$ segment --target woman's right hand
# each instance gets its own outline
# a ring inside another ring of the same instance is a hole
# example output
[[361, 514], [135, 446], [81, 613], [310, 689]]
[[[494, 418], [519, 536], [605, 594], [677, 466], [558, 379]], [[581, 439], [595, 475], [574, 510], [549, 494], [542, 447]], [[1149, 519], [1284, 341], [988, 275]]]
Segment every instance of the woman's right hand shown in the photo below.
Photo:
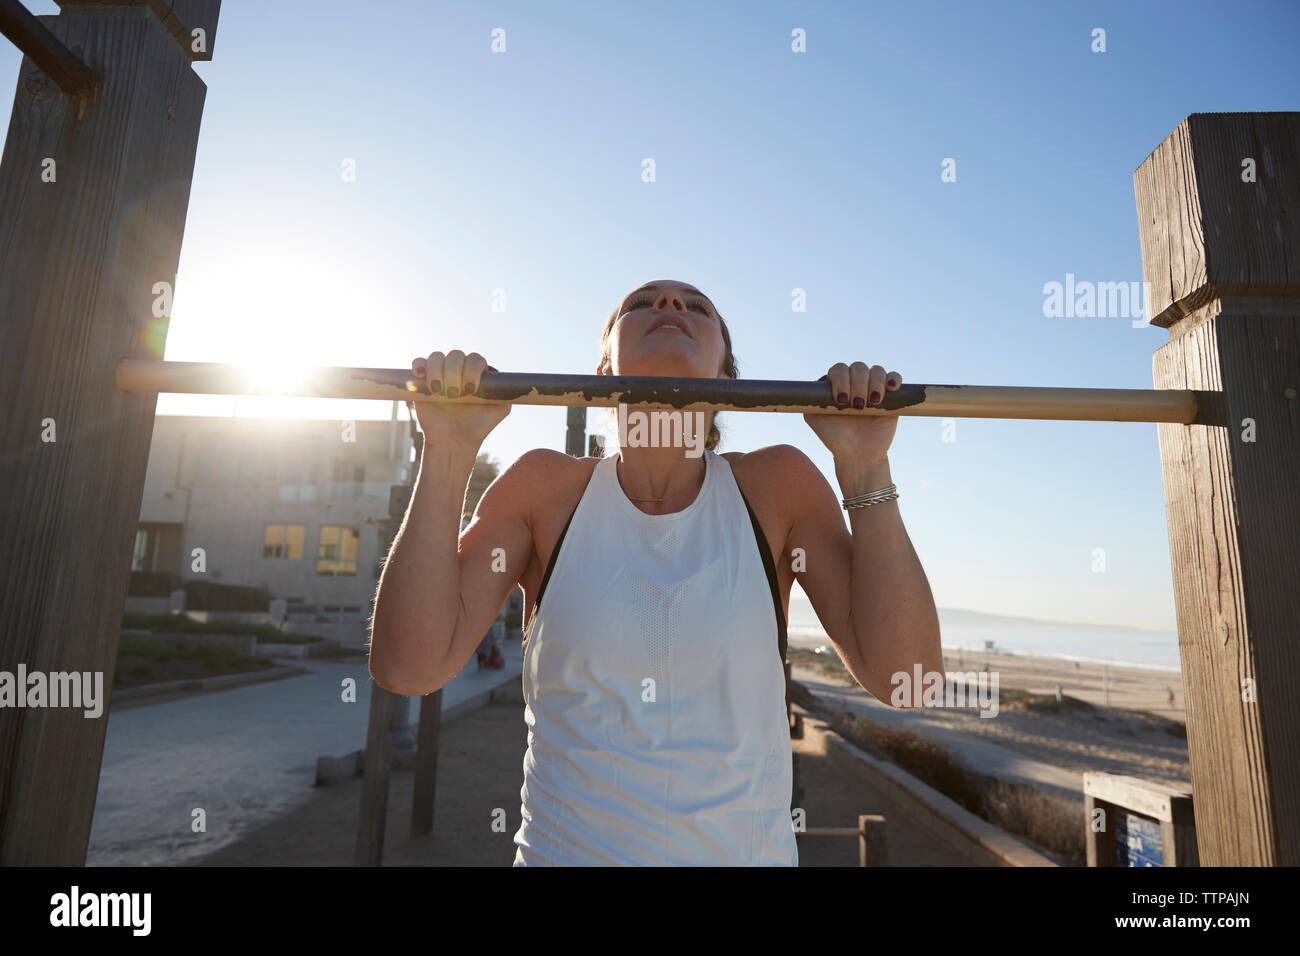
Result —
[[[416, 419], [426, 438], [437, 444], [460, 445], [476, 452], [487, 434], [509, 414], [511, 407], [508, 403], [473, 403], [414, 401], [413, 406]], [[473, 395], [477, 391], [482, 373], [489, 369], [484, 357], [475, 352], [466, 354], [458, 349], [443, 353], [438, 351], [413, 359], [411, 365], [412, 376], [417, 384], [424, 383], [424, 390], [451, 398]]]

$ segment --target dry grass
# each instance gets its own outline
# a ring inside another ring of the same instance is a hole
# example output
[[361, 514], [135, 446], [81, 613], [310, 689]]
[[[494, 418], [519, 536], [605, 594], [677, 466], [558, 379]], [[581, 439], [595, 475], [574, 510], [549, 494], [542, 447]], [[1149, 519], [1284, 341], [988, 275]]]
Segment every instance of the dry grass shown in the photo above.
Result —
[[1105, 713], [1089, 702], [1064, 694], [1059, 701], [1054, 694], [1034, 693], [1013, 688], [999, 688], [999, 710], [1023, 712], [1033, 714], [1072, 715], [1084, 715], [1093, 716], [1099, 719], [1105, 719]]
[[828, 643], [826, 653], [819, 654], [807, 649], [791, 647], [787, 649], [787, 658], [791, 663], [810, 668], [827, 675], [840, 677], [851, 680], [852, 678], [833, 646]]
[[1086, 866], [1085, 822], [1073, 807], [1030, 786], [985, 778], [983, 792], [984, 810], [980, 815], [1001, 829], [1032, 843], [1070, 865]]

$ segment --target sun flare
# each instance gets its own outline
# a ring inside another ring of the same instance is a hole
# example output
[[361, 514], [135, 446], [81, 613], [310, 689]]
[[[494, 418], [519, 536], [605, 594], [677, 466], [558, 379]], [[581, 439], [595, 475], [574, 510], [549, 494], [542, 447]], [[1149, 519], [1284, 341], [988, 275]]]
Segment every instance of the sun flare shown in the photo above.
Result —
[[303, 395], [303, 387], [309, 380], [310, 365], [295, 363], [287, 363], [282, 360], [266, 359], [240, 363], [240, 367], [245, 371], [250, 387], [259, 394], [280, 395]]

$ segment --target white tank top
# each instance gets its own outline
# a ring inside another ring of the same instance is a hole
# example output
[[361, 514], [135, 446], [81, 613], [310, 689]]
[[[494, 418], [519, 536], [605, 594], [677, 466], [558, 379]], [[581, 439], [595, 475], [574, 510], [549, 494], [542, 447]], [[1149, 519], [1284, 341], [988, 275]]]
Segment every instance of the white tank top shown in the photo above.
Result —
[[648, 515], [632, 505], [619, 484], [614, 455], [599, 461], [558, 547], [524, 648], [523, 683], [528, 737], [514, 865], [798, 865], [798, 853], [791, 820], [792, 763], [782, 653], [778, 646], [778, 614], [751, 515], [725, 458], [706, 450], [706, 476], [696, 499], [678, 514]]

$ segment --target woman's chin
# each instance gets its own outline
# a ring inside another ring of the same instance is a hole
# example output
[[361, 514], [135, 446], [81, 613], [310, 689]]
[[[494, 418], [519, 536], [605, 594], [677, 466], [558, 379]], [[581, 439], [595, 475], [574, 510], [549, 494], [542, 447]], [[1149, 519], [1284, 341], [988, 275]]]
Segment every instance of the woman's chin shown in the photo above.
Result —
[[619, 368], [615, 374], [626, 376], [643, 377], [693, 378], [707, 378], [716, 376], [685, 363], [663, 363], [657, 362]]
[[616, 374], [643, 377], [671, 377], [700, 378], [715, 377], [715, 373], [709, 371], [684, 354], [674, 354], [674, 350], [656, 350], [656, 354], [646, 355], [633, 361], [619, 364]]

